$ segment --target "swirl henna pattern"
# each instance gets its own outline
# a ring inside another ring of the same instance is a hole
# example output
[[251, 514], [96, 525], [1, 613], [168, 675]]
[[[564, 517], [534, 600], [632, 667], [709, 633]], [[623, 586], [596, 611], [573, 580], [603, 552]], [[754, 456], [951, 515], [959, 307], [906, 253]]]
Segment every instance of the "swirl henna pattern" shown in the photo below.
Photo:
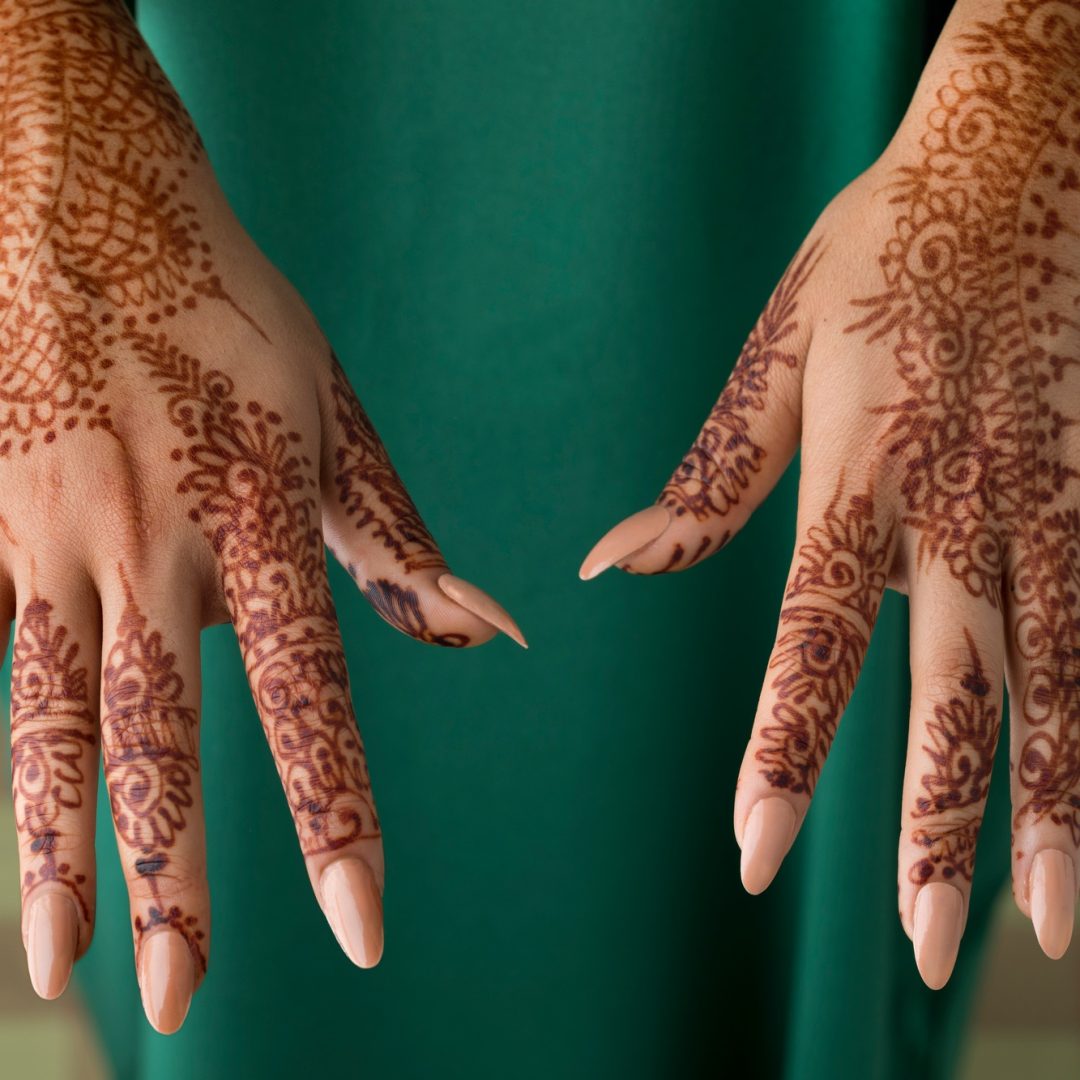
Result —
[[196, 709], [184, 703], [184, 681], [175, 669], [176, 655], [165, 650], [161, 631], [148, 629], [148, 622], [136, 603], [121, 566], [119, 572], [127, 599], [116, 630], [116, 638], [104, 662], [102, 682], [102, 745], [104, 770], [114, 822], [123, 847], [136, 856], [134, 866], [154, 898], [145, 912], [135, 916], [134, 925], [138, 942], [157, 925], [168, 924], [184, 936], [202, 972], [206, 970], [206, 959], [201, 945], [204, 935], [194, 915], [185, 915], [178, 905], [162, 903], [160, 879], [170, 874], [169, 852], [188, 823], [184, 813], [193, 807], [192, 782], [199, 769]]
[[934, 769], [921, 777], [922, 794], [918, 797], [912, 815], [917, 823], [912, 835], [914, 842], [928, 853], [909, 869], [909, 880], [921, 886], [936, 877], [947, 881], [959, 875], [971, 882], [974, 870], [975, 849], [1001, 724], [1000, 711], [991, 698], [991, 684], [971, 634], [965, 630], [969, 659], [968, 668], [958, 680], [959, 690], [945, 704], [934, 707], [934, 718], [926, 724], [930, 742], [924, 748]]
[[866, 314], [847, 329], [891, 346], [907, 395], [876, 411], [889, 418], [888, 453], [900, 464], [906, 525], [917, 532], [919, 560], [941, 559], [969, 593], [1001, 609], [1003, 578], [1010, 582], [1006, 605], [1017, 653], [1026, 672], [1016, 708], [1029, 732], [1015, 762], [1027, 799], [1016, 811], [1016, 820], [1051, 818], [1080, 841], [1080, 540], [1077, 509], [1080, 471], [1066, 459], [1061, 436], [1076, 424], [1080, 411], [1063, 414], [1046, 393], [1080, 365], [1074, 342], [1080, 327], [1080, 284], [1075, 271], [1076, 222], [1080, 221], [1080, 5], [1052, 0], [1019, 0], [1006, 4], [1003, 17], [960, 37], [959, 52], [972, 60], [940, 90], [922, 141], [923, 160], [902, 170], [890, 200], [897, 209], [895, 231], [881, 257], [885, 290], [855, 302]]
[[762, 744], [755, 753], [768, 784], [798, 794], [811, 795], [860, 669], [885, 586], [887, 570], [893, 554], [894, 529], [882, 530], [876, 521], [873, 491], [845, 495], [843, 475], [820, 525], [812, 526], [798, 552], [798, 563], [786, 590], [776, 645], [770, 664], [770, 686], [776, 698], [769, 721], [761, 728]]
[[[751, 438], [751, 418], [764, 410], [771, 372], [775, 367], [798, 368], [803, 355], [793, 342], [799, 331], [798, 311], [800, 294], [824, 252], [820, 238], [809, 243], [793, 258], [745, 343], [730, 377], [699, 435], [657, 500], [678, 517], [688, 513], [702, 521], [712, 518], [722, 519], [741, 499], [767, 452]], [[724, 530], [715, 538], [706, 534], [695, 551], [689, 555], [677, 544], [669, 563], [660, 572], [693, 565], [731, 540], [731, 530]]]
[[52, 604], [34, 595], [24, 607], [13, 647], [11, 701], [13, 795], [17, 828], [20, 834], [31, 837], [30, 848], [37, 866], [24, 871], [22, 897], [47, 880], [66, 886], [86, 922], [92, 921], [92, 897], [84, 894], [85, 875], [74, 870], [61, 854], [64, 848], [64, 815], [82, 807], [93, 795], [91, 772], [96, 766], [98, 721], [91, 703], [87, 668], [79, 663], [79, 645], [70, 639], [68, 627], [54, 623]]

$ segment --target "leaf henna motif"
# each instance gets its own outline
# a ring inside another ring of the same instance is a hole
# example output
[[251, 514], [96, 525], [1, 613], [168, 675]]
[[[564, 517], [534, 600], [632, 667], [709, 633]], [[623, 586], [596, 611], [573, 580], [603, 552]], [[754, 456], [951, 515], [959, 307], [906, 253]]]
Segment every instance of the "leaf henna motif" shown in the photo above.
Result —
[[755, 753], [768, 784], [798, 794], [811, 795], [844, 708], [850, 697], [867, 648], [885, 583], [893, 548], [894, 529], [883, 533], [876, 523], [873, 491], [845, 496], [843, 476], [820, 525], [812, 526], [798, 552], [798, 564], [786, 590], [775, 651], [769, 665], [770, 686], [776, 695], [769, 722], [761, 729], [762, 745]]
[[970, 594], [1007, 613], [1027, 684], [1014, 706], [1031, 729], [1015, 763], [1027, 799], [1017, 807], [1016, 821], [1049, 819], [1066, 826], [1080, 845], [1080, 536], [1077, 513], [1079, 469], [1067, 457], [1062, 435], [1077, 424], [1077, 414], [1059, 411], [1071, 391], [1056, 390], [1080, 365], [1080, 282], [1075, 271], [1080, 213], [1080, 5], [1074, 0], [1009, 0], [1001, 18], [960, 37], [959, 51], [971, 64], [953, 72], [927, 119], [922, 161], [901, 170], [891, 198], [897, 214], [894, 233], [881, 256], [883, 291], [855, 301], [863, 314], [848, 330], [891, 347], [906, 395], [876, 411], [892, 420], [886, 435], [887, 451], [900, 465], [906, 525], [917, 531], [919, 560], [941, 559]]
[[30, 851], [40, 858], [35, 869], [25, 871], [22, 883], [23, 898], [43, 881], [57, 881], [67, 888], [85, 920], [92, 921], [91, 899], [84, 895], [85, 875], [74, 870], [62, 855], [65, 839], [62, 822], [65, 812], [81, 808], [94, 790], [88, 773], [96, 767], [97, 719], [89, 699], [87, 667], [78, 664], [79, 645], [71, 641], [67, 626], [54, 624], [52, 604], [34, 595], [26, 605], [20, 618], [12, 654], [11, 709], [13, 796], [18, 833], [31, 838]]

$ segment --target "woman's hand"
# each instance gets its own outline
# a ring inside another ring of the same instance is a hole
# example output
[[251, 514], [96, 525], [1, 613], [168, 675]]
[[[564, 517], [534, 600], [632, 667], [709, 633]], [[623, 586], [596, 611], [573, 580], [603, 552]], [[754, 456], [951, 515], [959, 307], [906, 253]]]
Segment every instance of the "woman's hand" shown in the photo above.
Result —
[[1048, 956], [1062, 956], [1071, 936], [1080, 844], [1080, 2], [1053, 0], [960, 1], [921, 82], [905, 121], [882, 158], [828, 206], [777, 286], [695, 444], [653, 505], [613, 528], [587, 556], [580, 575], [589, 580], [611, 565], [647, 575], [685, 569], [726, 545], [768, 493], [802, 442], [797, 542], [774, 648], [737, 789], [734, 818], [746, 889], [766, 889], [798, 831], [840, 717], [854, 688], [885, 586], [910, 594], [912, 706], [899, 858], [899, 909], [925, 982], [940, 988], [951, 973], [966, 915], [975, 851], [1001, 718], [1003, 670], [1010, 690], [1014, 894]]
[[376, 964], [382, 951], [383, 850], [324, 562], [323, 536], [381, 616], [419, 641], [452, 646], [479, 645], [500, 629], [525, 644], [508, 614], [478, 589], [451, 575], [309, 311], [238, 226], [218, 188], [191, 122], [118, 0], [0, 0], [0, 477], [0, 618], [16, 622], [12, 669], [13, 789], [20, 844], [24, 935], [32, 981], [42, 997], [56, 997], [91, 938], [94, 919], [94, 811], [99, 742], [131, 906], [138, 974], [147, 1015], [161, 1032], [179, 1028], [208, 961], [209, 919], [198, 752], [199, 628], [228, 619], [234, 622], [253, 693], [291, 808], [312, 885], [345, 953], [362, 968]]

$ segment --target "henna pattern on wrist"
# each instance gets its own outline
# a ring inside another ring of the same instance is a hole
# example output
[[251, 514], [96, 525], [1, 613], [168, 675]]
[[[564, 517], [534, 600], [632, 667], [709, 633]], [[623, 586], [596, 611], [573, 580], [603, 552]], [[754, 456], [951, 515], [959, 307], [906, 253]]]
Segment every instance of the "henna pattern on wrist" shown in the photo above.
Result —
[[[901, 400], [876, 410], [889, 419], [887, 451], [899, 466], [906, 525], [917, 532], [919, 561], [943, 559], [957, 582], [997, 610], [1006, 607], [1027, 686], [1016, 707], [1030, 731], [1015, 763], [1026, 798], [1014, 820], [1049, 818], [1068, 827], [1080, 844], [1080, 597], [1079, 469], [1068, 458], [1062, 436], [1080, 420], [1080, 408], [1062, 412], [1080, 365], [1080, 286], [1075, 255], [1080, 234], [1080, 4], [1073, 0], [1009, 0], [1001, 17], [959, 37], [958, 50], [971, 64], [953, 72], [928, 117], [921, 162], [902, 169], [889, 200], [896, 208], [895, 232], [881, 256], [884, 291], [855, 301], [864, 315], [847, 329], [890, 348], [907, 393]], [[1009, 596], [1003, 606], [1002, 579], [1008, 574]]]
[[[741, 499], [767, 452], [750, 437], [752, 415], [764, 411], [770, 376], [774, 368], [797, 368], [803, 352], [794, 345], [799, 333], [798, 307], [801, 293], [825, 250], [818, 238], [803, 247], [789, 265], [745, 343], [731, 375], [699, 435], [657, 500], [679, 517], [689, 512], [701, 522], [715, 517], [721, 521]], [[689, 558], [679, 545], [662, 572], [695, 564], [707, 554], [724, 546], [733, 534], [721, 528], [716, 537], [706, 536]]]
[[13, 796], [17, 829], [23, 837], [31, 837], [30, 850], [37, 857], [35, 868], [23, 871], [22, 899], [42, 882], [54, 881], [65, 886], [85, 920], [92, 923], [92, 897], [84, 896], [85, 875], [73, 868], [63, 855], [73, 838], [64, 835], [64, 814], [81, 809], [94, 791], [89, 772], [96, 767], [98, 720], [89, 698], [88, 668], [78, 663], [79, 645], [71, 639], [67, 626], [54, 624], [52, 604], [35, 595], [28, 601], [19, 620], [11, 662], [11, 744]]
[[185, 702], [184, 681], [175, 669], [176, 655], [165, 650], [161, 631], [150, 630], [120, 566], [119, 572], [125, 593], [125, 605], [103, 668], [102, 693], [104, 708], [102, 719], [103, 764], [114, 824], [128, 851], [136, 856], [134, 867], [152, 896], [146, 911], [135, 915], [134, 926], [138, 943], [155, 927], [165, 924], [182, 933], [201, 972], [207, 969], [202, 943], [205, 936], [196, 916], [184, 913], [178, 905], [162, 903], [162, 879], [167, 880], [172, 870], [169, 853], [188, 824], [185, 812], [193, 807], [192, 788], [199, 770], [197, 713]]
[[775, 651], [769, 664], [770, 686], [776, 696], [769, 721], [761, 728], [762, 743], [755, 755], [768, 784], [798, 794], [811, 795], [865, 656], [893, 552], [894, 528], [882, 530], [876, 519], [873, 491], [845, 495], [843, 474], [821, 524], [813, 526], [798, 551], [798, 563], [786, 590]]
[[965, 630], [968, 658], [967, 670], [958, 679], [959, 689], [943, 704], [934, 706], [934, 718], [927, 723], [930, 744], [923, 747], [934, 769], [921, 777], [922, 794], [917, 798], [912, 817], [916, 822], [911, 839], [927, 853], [909, 869], [909, 879], [919, 886], [936, 878], [948, 881], [960, 876], [970, 882], [973, 876], [976, 846], [1001, 723], [998, 706], [990, 701], [991, 685], [970, 632]]

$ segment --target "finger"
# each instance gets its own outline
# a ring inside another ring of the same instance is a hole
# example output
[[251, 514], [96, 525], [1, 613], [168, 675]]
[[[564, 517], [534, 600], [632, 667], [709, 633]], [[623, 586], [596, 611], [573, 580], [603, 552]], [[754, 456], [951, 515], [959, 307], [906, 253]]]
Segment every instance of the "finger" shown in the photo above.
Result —
[[777, 634], [750, 739], [741, 768], [735, 802], [735, 834], [742, 850], [741, 871], [744, 885], [751, 894], [763, 891], [773, 879], [801, 824], [842, 713], [850, 697], [863, 662], [893, 556], [896, 529], [867, 486], [848, 485], [842, 473], [834, 494], [824, 506], [819, 492], [801, 493], [796, 551], [788, 581]]
[[653, 574], [686, 569], [719, 550], [739, 531], [777, 482], [794, 454], [800, 434], [802, 372], [811, 336], [805, 289], [824, 250], [816, 239], [803, 247], [785, 272], [748, 339], [726, 385], [697, 438], [654, 505], [617, 524], [589, 552], [578, 575], [588, 581], [615, 564], [634, 573]]
[[318, 531], [301, 528], [306, 503], [288, 503], [283, 495], [278, 506], [291, 522], [269, 541], [262, 526], [268, 507], [237, 498], [230, 507], [238, 525], [221, 553], [226, 594], [239, 640], [252, 692], [290, 807], [313, 888], [343, 950], [358, 967], [373, 967], [381, 957], [383, 940], [381, 895], [384, 875], [381, 839], [363, 748], [355, 722], [344, 655], [327, 579], [323, 548]]
[[102, 585], [103, 651], [101, 702], [104, 773], [121, 862], [129, 893], [137, 971], [145, 1013], [156, 1030], [169, 1035], [183, 1024], [194, 991], [205, 973], [209, 946], [209, 912], [203, 811], [198, 758], [199, 628], [198, 590], [178, 588], [179, 574], [163, 587], [144, 569], [119, 567], [115, 576]]
[[1013, 889], [1017, 905], [1032, 919], [1039, 943], [1047, 955], [1056, 959], [1064, 954], [1071, 939], [1078, 885], [1077, 862], [1080, 847], [1080, 685], [1080, 546], [1075, 515], [1059, 515], [1056, 522], [1043, 520], [1038, 531], [1022, 536], [1010, 561], [1007, 612], [1014, 827]]
[[39, 996], [52, 1000], [65, 990], [75, 960], [89, 947], [94, 925], [95, 881], [94, 835], [98, 749], [97, 693], [99, 628], [97, 599], [89, 584], [40, 573], [36, 582], [19, 583], [19, 610], [12, 655], [11, 686], [12, 781], [22, 887], [22, 925], [31, 982]]
[[910, 584], [912, 698], [899, 851], [899, 903], [902, 925], [913, 941], [917, 966], [924, 981], [934, 990], [944, 986], [952, 972], [966, 920], [976, 850], [1001, 722], [1004, 649], [1002, 611], [958, 588], [947, 567], [936, 564], [920, 571]]
[[331, 364], [320, 380], [320, 399], [324, 433], [322, 462], [323, 526], [327, 544], [378, 613], [393, 626], [422, 642], [457, 647], [482, 644], [500, 630], [524, 648], [528, 645], [514, 620], [496, 601], [475, 586], [449, 573], [448, 566], [412, 501], [336, 357], [331, 357]]

